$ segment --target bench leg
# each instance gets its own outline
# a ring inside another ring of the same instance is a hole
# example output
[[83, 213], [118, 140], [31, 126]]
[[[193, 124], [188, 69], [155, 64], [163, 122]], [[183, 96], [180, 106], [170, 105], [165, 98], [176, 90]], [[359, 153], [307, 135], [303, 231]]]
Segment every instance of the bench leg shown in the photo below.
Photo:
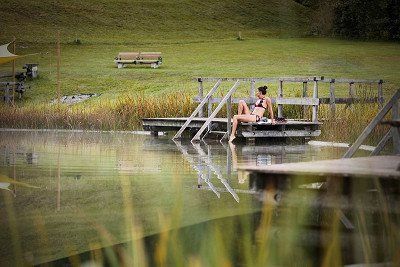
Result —
[[124, 67], [124, 64], [120, 63], [117, 63], [118, 70], [119, 69], [120, 69]]

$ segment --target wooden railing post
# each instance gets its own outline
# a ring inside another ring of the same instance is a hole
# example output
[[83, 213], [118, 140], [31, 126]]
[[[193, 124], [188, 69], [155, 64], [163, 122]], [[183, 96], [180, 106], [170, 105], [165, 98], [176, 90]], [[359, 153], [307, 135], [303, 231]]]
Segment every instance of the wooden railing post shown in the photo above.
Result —
[[349, 91], [350, 102], [348, 105], [350, 108], [354, 102], [355, 97], [356, 99], [354, 88], [354, 82], [352, 81], [350, 82], [349, 83]]
[[383, 80], [379, 80], [378, 85], [378, 104], [379, 108], [382, 108], [383, 106], [384, 101], [383, 94]]
[[[211, 95], [209, 98], [208, 102], [207, 113], [207, 117], [209, 117], [212, 113], [213, 100], [213, 96]], [[211, 131], [211, 123], [208, 127], [208, 131]]]
[[[282, 98], [283, 96], [283, 81], [281, 80], [279, 80], [278, 93], [278, 98]], [[278, 118], [282, 118], [283, 116], [283, 107], [282, 105], [278, 105]]]
[[349, 95], [351, 98], [355, 98], [354, 83], [355, 82], [350, 82], [349, 85]]
[[230, 96], [227, 100], [227, 136], [229, 137], [231, 133], [231, 120], [232, 114], [231, 110], [232, 96]]
[[336, 108], [335, 90], [335, 79], [331, 79], [330, 84], [330, 104], [331, 112], [332, 116], [335, 116]]
[[[198, 97], [200, 101], [201, 102], [203, 98], [203, 82], [201, 77], [199, 78], [198, 79]], [[203, 108], [199, 110], [198, 117], [203, 117]]]
[[[393, 140], [393, 150], [394, 154], [400, 154], [400, 140], [399, 127], [392, 126], [391, 128]], [[394, 121], [400, 119], [399, 108], [399, 99], [393, 104], [392, 111], [392, 118]]]
[[[250, 99], [255, 98], [255, 82], [253, 78], [250, 83], [250, 93], [249, 95]], [[254, 103], [250, 103], [250, 108], [251, 110], [254, 109], [255, 106]]]
[[[318, 105], [313, 105], [312, 110], [312, 122], [317, 122], [318, 120]], [[318, 98], [318, 81], [316, 77], [314, 77], [313, 95], [313, 98]]]
[[[307, 81], [303, 81], [303, 90], [302, 94], [303, 98], [309, 97], [308, 96], [308, 83]], [[304, 105], [303, 108], [303, 119], [306, 119], [307, 117], [307, 113], [308, 109], [306, 105]]]

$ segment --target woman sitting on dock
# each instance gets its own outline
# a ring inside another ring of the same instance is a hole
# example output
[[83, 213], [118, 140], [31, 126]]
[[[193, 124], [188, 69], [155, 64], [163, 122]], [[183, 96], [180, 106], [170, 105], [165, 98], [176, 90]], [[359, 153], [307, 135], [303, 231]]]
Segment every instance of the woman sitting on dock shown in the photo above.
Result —
[[263, 116], [264, 112], [268, 108], [272, 123], [275, 123], [273, 114], [272, 103], [270, 98], [265, 96], [268, 88], [267, 86], [263, 86], [258, 88], [258, 92], [255, 94], [258, 99], [255, 104], [255, 107], [251, 113], [249, 108], [244, 100], [240, 100], [238, 106], [238, 115], [233, 116], [233, 121], [232, 130], [229, 142], [231, 142], [235, 139], [237, 127], [239, 122], [259, 122]]

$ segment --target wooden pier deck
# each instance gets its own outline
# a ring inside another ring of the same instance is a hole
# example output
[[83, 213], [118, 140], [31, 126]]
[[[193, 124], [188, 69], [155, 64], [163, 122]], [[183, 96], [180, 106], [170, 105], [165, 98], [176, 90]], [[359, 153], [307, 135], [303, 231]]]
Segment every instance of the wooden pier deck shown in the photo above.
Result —
[[[302, 138], [319, 136], [322, 132], [319, 130], [320, 122], [288, 120], [285, 122], [277, 122], [273, 124], [265, 122], [253, 123], [243, 123], [238, 125], [238, 136], [246, 138], [274, 138], [297, 137]], [[179, 118], [143, 118], [143, 129], [152, 132], [161, 132], [178, 131], [189, 118], [184, 117]], [[210, 125], [211, 131], [216, 132], [227, 132], [227, 118], [214, 118]], [[196, 117], [192, 119], [187, 127], [191, 132], [195, 132], [199, 130], [206, 121], [207, 117]]]
[[400, 156], [396, 155], [397, 156], [375, 156], [369, 157], [347, 158], [332, 160], [327, 160], [308, 162], [280, 164], [265, 166], [239, 166], [237, 171], [244, 171], [250, 173], [275, 175], [296, 176], [312, 176], [329, 177], [338, 176], [343, 177], [372, 178], [376, 177], [390, 179], [400, 179]]

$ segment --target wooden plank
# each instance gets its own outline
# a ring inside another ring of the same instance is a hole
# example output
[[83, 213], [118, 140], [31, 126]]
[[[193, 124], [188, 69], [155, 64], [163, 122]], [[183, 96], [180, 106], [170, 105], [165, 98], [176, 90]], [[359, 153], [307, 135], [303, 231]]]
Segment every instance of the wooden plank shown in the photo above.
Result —
[[[328, 83], [333, 79], [322, 76], [313, 76], [311, 77], [258, 77], [260, 78], [252, 77], [236, 77], [238, 78], [230, 77], [200, 77], [205, 82], [214, 82], [220, 79], [223, 81], [234, 81], [238, 80], [242, 82], [250, 82], [253, 80], [256, 82], [276, 82], [280, 81], [287, 82], [311, 82], [315, 79], [324, 83]], [[379, 80], [357, 79], [351, 79], [339, 78], [335, 80], [337, 84], [341, 83], [345, 83], [347, 84], [351, 83], [370, 84], [376, 84], [382, 83], [386, 82], [380, 79]], [[196, 81], [200, 78], [194, 78]]]
[[317, 77], [313, 76], [314, 77], [277, 77], [279, 78], [271, 77], [263, 77], [259, 78], [251, 77], [248, 78], [244, 77], [232, 78], [234, 77], [218, 77], [220, 78], [214, 77], [205, 77], [195, 78], [195, 80], [201, 79], [205, 82], [214, 82], [220, 79], [223, 81], [236, 81], [238, 80], [242, 82], [252, 82], [250, 81], [259, 82], [276, 82], [280, 81], [287, 82], [297, 82], [312, 81], [315, 79], [319, 80], [323, 80], [325, 78], [322, 76]]
[[[378, 103], [378, 97], [366, 98], [337, 98], [337, 97], [334, 100], [336, 105], [337, 104], [348, 104], [365, 103]], [[331, 103], [331, 99], [330, 97], [328, 98], [319, 98], [320, 105], [321, 104], [329, 104]]]
[[371, 157], [364, 157], [329, 160], [325, 160], [309, 162], [278, 164], [267, 166], [238, 166], [238, 170], [242, 171], [272, 174], [301, 175], [328, 176], [364, 177], [369, 177], [373, 178], [377, 177], [384, 178], [391, 178], [400, 179], [400, 171], [397, 170], [400, 160], [400, 156], [375, 156]]
[[386, 134], [381, 140], [375, 148], [371, 153], [370, 156], [375, 156], [379, 154], [383, 149], [389, 140], [392, 136], [392, 132], [389, 130]]
[[275, 101], [276, 104], [295, 105], [303, 105], [307, 106], [314, 105], [319, 105], [319, 99], [317, 98], [277, 98]]
[[400, 97], [400, 90], [398, 90], [389, 101], [379, 112], [376, 116], [364, 130], [357, 139], [354, 143], [345, 154], [342, 158], [349, 158], [353, 156], [359, 147], [366, 138], [372, 131], [376, 126], [384, 117], [389, 111], [396, 102], [397, 104]]
[[[339, 79], [335, 79], [335, 83], [340, 84], [338, 83], [343, 83], [347, 84], [352, 83], [358, 84], [356, 83], [363, 84], [377, 84], [381, 82], [384, 83], [384, 81], [380, 79], [381, 80], [377, 80], [359, 79], [353, 79], [337, 78]], [[325, 79], [319, 81], [325, 83], [331, 82], [329, 81], [333, 79], [334, 78], [326, 78], [325, 76]]]
[[236, 82], [226, 95], [224, 97], [221, 102], [214, 111], [204, 124], [192, 139], [191, 141], [193, 142], [201, 140], [200, 139], [201, 135], [207, 127], [209, 123], [213, 120], [222, 107], [226, 102], [229, 97], [235, 92], [240, 83], [240, 82], [238, 79]]
[[181, 135], [185, 129], [190, 123], [193, 118], [202, 110], [205, 104], [208, 100], [208, 98], [212, 96], [212, 95], [217, 89], [221, 83], [221, 81], [220, 79], [208, 93], [204, 99], [202, 101], [191, 115], [187, 120], [183, 126], [179, 130], [173, 138], [174, 139], [180, 138], [181, 136]]
[[321, 134], [321, 130], [295, 130], [277, 131], [269, 130], [267, 131], [263, 130], [260, 130], [256, 131], [242, 131], [241, 133], [243, 137], [247, 138], [254, 137], [259, 137], [257, 138], [264, 137], [315, 137], [320, 135]]
[[396, 127], [400, 127], [400, 119], [396, 119], [398, 120], [390, 120], [382, 121], [381, 124], [386, 124]]
[[[363, 103], [378, 103], [378, 97], [373, 97], [371, 98], [334, 98], [335, 104], [342, 104]], [[255, 98], [232, 98], [232, 103], [239, 103], [240, 100], [244, 100], [244, 101], [249, 104], [253, 104], [257, 101], [256, 100]], [[332, 98], [328, 97], [322, 97], [320, 98], [316, 98], [319, 99], [319, 104], [330, 104]], [[213, 104], [216, 103], [220, 103], [222, 99], [221, 97], [214, 97], [210, 100]], [[273, 104], [277, 104], [277, 98], [270, 97]], [[201, 102], [202, 100], [197, 97], [197, 96], [192, 99], [196, 102]], [[282, 98], [285, 99], [287, 98]]]

